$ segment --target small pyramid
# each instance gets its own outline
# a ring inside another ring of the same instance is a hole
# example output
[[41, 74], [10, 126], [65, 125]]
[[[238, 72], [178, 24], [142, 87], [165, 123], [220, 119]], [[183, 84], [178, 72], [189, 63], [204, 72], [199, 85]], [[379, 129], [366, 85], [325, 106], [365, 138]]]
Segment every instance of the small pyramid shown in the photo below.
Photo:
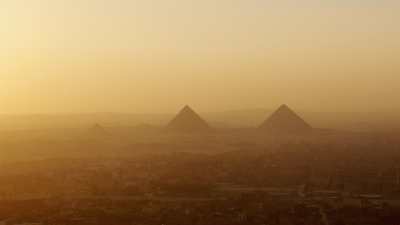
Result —
[[272, 114], [260, 127], [260, 129], [273, 133], [286, 134], [300, 134], [310, 132], [312, 129], [312, 127], [286, 105], [282, 105], [279, 109]]
[[94, 124], [90, 129], [90, 133], [92, 134], [99, 135], [103, 135], [107, 133], [104, 127], [99, 124]]
[[188, 106], [185, 106], [178, 114], [167, 126], [167, 130], [179, 132], [203, 132], [208, 131], [211, 129], [210, 127], [205, 120], [204, 120], [194, 111]]

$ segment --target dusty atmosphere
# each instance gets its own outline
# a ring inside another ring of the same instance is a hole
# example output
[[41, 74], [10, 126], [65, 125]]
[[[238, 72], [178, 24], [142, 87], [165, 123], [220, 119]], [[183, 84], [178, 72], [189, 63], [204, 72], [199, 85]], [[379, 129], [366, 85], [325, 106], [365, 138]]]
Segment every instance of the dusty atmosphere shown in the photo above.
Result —
[[388, 0], [302, 0], [233, 0], [146, 0], [0, 0], [0, 139], [0, 225], [312, 225], [398, 225], [400, 221], [400, 47], [400, 2]]

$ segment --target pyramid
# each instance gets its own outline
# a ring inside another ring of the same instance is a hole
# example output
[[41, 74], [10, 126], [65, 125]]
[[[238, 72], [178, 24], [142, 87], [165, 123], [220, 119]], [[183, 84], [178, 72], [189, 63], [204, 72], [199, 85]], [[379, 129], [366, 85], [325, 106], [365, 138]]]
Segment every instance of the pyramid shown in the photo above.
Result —
[[107, 134], [107, 133], [104, 127], [103, 127], [99, 124], [94, 124], [90, 129], [90, 133], [94, 135], [102, 135]]
[[287, 134], [300, 134], [310, 132], [312, 129], [312, 127], [286, 105], [282, 105], [279, 109], [272, 114], [260, 127], [261, 130], [267, 131], [272, 133]]
[[178, 114], [167, 126], [167, 130], [179, 132], [203, 132], [208, 131], [211, 129], [210, 127], [205, 120], [204, 120], [194, 111], [188, 106], [185, 106]]

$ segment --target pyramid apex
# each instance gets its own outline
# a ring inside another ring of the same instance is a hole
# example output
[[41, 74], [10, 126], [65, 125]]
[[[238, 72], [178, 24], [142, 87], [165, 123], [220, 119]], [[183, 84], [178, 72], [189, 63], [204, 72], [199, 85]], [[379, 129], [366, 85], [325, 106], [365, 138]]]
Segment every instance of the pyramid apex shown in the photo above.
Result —
[[184, 109], [188, 109], [192, 110], [190, 106], [188, 105], [186, 105], [182, 108]]
[[180, 112], [181, 113], [195, 113], [195, 112], [189, 105], [185, 105]]
[[287, 104], [283, 104], [278, 108], [281, 109], [290, 109], [288, 105]]

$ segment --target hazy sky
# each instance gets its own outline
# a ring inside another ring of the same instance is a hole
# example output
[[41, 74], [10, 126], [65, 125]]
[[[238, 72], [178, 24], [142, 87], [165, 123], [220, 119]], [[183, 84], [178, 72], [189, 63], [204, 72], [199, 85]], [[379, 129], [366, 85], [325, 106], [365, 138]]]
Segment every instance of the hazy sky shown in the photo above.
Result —
[[400, 1], [394, 0], [150, 0], [0, 0], [0, 113], [106, 112], [172, 112], [189, 103], [201, 111], [215, 111], [256, 107], [273, 108], [284, 102], [302, 110], [323, 111], [400, 111]]

